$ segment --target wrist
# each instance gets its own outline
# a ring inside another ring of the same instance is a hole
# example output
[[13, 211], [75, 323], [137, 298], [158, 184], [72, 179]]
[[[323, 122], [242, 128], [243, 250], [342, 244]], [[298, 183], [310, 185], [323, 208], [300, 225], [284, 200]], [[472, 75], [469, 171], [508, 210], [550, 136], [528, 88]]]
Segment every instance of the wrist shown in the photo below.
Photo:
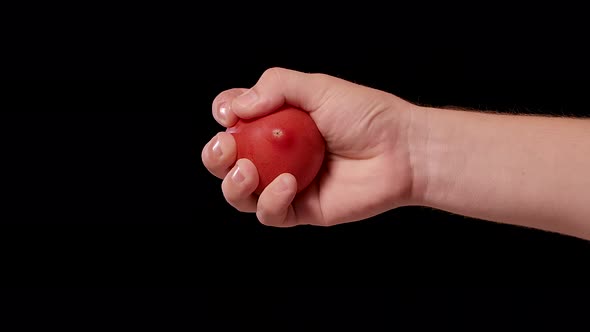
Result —
[[427, 192], [429, 192], [433, 182], [430, 165], [433, 161], [428, 151], [429, 147], [429, 140], [431, 136], [431, 113], [435, 110], [431, 108], [413, 105], [408, 113], [407, 134], [408, 153], [412, 180], [411, 178], [410, 200], [412, 205], [419, 205], [423, 206], [428, 205]]

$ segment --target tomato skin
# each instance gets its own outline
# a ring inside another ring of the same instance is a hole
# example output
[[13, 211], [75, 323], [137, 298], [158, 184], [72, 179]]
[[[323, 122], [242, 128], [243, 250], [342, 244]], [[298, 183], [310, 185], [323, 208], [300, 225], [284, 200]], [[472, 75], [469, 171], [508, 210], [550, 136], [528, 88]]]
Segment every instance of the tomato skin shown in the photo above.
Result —
[[308, 187], [317, 175], [322, 165], [325, 153], [325, 142], [315, 123], [308, 112], [289, 106], [283, 106], [279, 110], [264, 116], [253, 119], [241, 119], [232, 127], [226, 130], [234, 136], [237, 147], [237, 159], [246, 158], [252, 161], [257, 168], [259, 175], [259, 184], [255, 191], [258, 195], [279, 175], [283, 173], [291, 173], [297, 179], [298, 193]]

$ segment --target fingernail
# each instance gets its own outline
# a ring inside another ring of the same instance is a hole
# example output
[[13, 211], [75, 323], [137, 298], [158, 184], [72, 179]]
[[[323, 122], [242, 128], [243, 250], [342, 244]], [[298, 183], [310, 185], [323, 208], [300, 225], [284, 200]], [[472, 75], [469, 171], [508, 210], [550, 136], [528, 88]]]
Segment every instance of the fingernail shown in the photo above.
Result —
[[214, 144], [213, 143], [212, 149], [213, 153], [218, 157], [221, 157], [223, 153], [221, 149], [221, 146], [219, 137], [217, 137]]
[[219, 105], [218, 116], [219, 120], [223, 122], [227, 121], [228, 106], [227, 102], [223, 102]]
[[254, 90], [250, 89], [235, 99], [235, 102], [243, 106], [250, 106], [256, 102], [258, 98], [258, 96]]
[[290, 186], [288, 181], [286, 177], [282, 177], [275, 185], [272, 190], [276, 193], [282, 193], [288, 190], [289, 190]]
[[231, 176], [232, 180], [236, 183], [240, 183], [244, 181], [245, 177], [244, 176], [241, 172], [239, 168], [239, 166], [238, 165]]

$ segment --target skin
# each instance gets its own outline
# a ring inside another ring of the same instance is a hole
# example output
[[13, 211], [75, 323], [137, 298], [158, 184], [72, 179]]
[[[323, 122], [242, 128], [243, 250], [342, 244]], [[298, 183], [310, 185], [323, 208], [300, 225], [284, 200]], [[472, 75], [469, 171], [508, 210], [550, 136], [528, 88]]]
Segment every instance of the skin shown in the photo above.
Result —
[[306, 224], [328, 226], [365, 219], [401, 206], [414, 205], [427, 206], [480, 219], [529, 227], [590, 239], [590, 177], [580, 177], [590, 166], [590, 120], [533, 116], [506, 115], [423, 107], [411, 103], [392, 94], [323, 74], [309, 74], [281, 68], [273, 68], [264, 72], [251, 89], [238, 88], [221, 92], [212, 103], [213, 116], [223, 127], [231, 127], [239, 118], [249, 118], [267, 114], [286, 102], [309, 112], [326, 141], [326, 169], [309, 188], [295, 196], [295, 178], [289, 174], [278, 176], [258, 197], [252, 194], [258, 183], [257, 169], [248, 159], [236, 160], [235, 142], [230, 134], [221, 131], [202, 149], [202, 162], [212, 174], [222, 179], [222, 191], [228, 203], [239, 211], [255, 213], [262, 224], [278, 227], [287, 227]]

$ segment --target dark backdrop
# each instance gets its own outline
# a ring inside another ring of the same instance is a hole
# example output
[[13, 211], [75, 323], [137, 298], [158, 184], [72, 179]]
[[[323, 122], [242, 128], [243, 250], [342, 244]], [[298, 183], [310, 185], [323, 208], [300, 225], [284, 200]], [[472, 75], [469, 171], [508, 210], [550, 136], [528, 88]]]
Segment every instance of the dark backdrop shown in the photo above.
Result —
[[[588, 116], [589, 65], [578, 39], [521, 39], [509, 44], [500, 39], [476, 39], [460, 44], [437, 38], [377, 42], [358, 36], [344, 42], [273, 44], [262, 42], [251, 44], [234, 43], [232, 38], [202, 41], [171, 35], [140, 39], [129, 38], [95, 45], [80, 38], [64, 52], [54, 44], [17, 50], [3, 69], [1, 126], [2, 150], [2, 214], [0, 222], [0, 255], [9, 287], [168, 288], [184, 289], [172, 292], [226, 313], [230, 310], [243, 320], [254, 319], [240, 311], [255, 298], [268, 302], [262, 309], [272, 313], [296, 309], [295, 301], [313, 301], [318, 311], [333, 306], [347, 313], [343, 294], [356, 294], [365, 305], [392, 296], [418, 307], [432, 300], [441, 311], [451, 293], [414, 292], [416, 285], [493, 287], [487, 292], [466, 291], [462, 308], [504, 298], [492, 288], [502, 286], [584, 286], [590, 276], [585, 266], [590, 258], [589, 242], [560, 235], [481, 221], [421, 207], [400, 208], [368, 220], [329, 228], [272, 229], [259, 224], [253, 215], [236, 213], [223, 199], [219, 180], [208, 174], [200, 161], [201, 148], [221, 127], [211, 118], [211, 100], [225, 88], [252, 86], [264, 69], [275, 66], [329, 74], [388, 91], [414, 102], [436, 106], [452, 105], [509, 112]], [[544, 304], [542, 293], [532, 291], [518, 298]], [[133, 298], [145, 299], [153, 290]], [[258, 290], [270, 289], [265, 298]], [[400, 294], [390, 289], [406, 289]], [[566, 293], [579, 294], [574, 288]]]

